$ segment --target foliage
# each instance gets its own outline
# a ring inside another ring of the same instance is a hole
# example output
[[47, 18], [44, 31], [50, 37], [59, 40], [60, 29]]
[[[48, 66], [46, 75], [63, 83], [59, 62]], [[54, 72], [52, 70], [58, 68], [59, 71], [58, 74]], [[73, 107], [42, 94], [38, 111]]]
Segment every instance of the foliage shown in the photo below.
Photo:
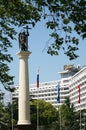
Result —
[[[48, 103], [43, 100], [37, 100], [39, 101], [35, 100], [31, 100], [33, 101], [30, 101], [30, 107], [31, 113], [30, 111], [31, 117], [31, 123], [37, 125], [37, 109], [39, 109], [39, 125], [41, 129], [45, 129], [49, 130], [53, 128], [55, 130], [56, 130], [56, 127], [57, 129], [59, 125], [58, 122], [58, 113], [56, 109], [49, 103]], [[18, 120], [18, 101], [17, 99], [13, 99], [13, 101], [11, 104], [10, 101], [7, 105], [6, 107], [5, 105], [5, 112], [10, 116], [6, 117], [9, 119], [9, 123], [8, 128], [12, 126], [12, 120], [13, 122], [13, 125], [16, 125]], [[13, 113], [13, 120], [12, 119], [12, 111]], [[37, 107], [37, 102], [39, 105], [39, 107]], [[4, 115], [3, 118], [4, 120]]]
[[10, 122], [9, 118], [10, 120], [9, 115], [2, 106], [0, 102], [0, 126], [2, 130], [8, 129], [6, 130], [8, 130], [9, 126], [9, 120]]
[[4, 104], [4, 94], [1, 90], [0, 92], [0, 129], [3, 130], [10, 130], [8, 129], [12, 128], [12, 122], [14, 126], [16, 123], [17, 125], [18, 117], [18, 99], [13, 99], [13, 101], [12, 102], [8, 102], [8, 104]]
[[14, 98], [12, 99], [12, 103], [9, 102], [5, 108], [10, 117], [9, 121], [10, 119], [10, 126], [11, 128], [13, 122], [14, 127], [17, 123], [18, 119], [18, 99]]
[[[79, 130], [79, 125], [80, 119], [79, 121], [80, 115], [80, 113], [79, 112], [75, 112], [74, 109], [73, 105], [70, 106], [70, 102], [69, 99], [67, 99], [64, 104], [60, 106], [58, 110], [55, 109], [50, 103], [46, 102], [43, 100], [31, 100], [30, 103], [30, 108], [31, 112], [30, 110], [31, 118], [31, 123], [37, 125], [37, 110], [38, 108], [39, 116], [39, 130], [45, 130], [43, 129], [50, 130], [55, 130], [60, 129], [60, 118], [61, 120], [61, 129], [68, 130]], [[18, 119], [18, 103], [17, 99], [13, 99], [13, 103], [8, 103], [6, 107], [3, 103], [4, 102], [0, 102], [0, 125], [2, 130], [9, 130], [9, 129], [12, 125], [12, 120], [13, 122], [13, 126], [14, 125], [17, 123]], [[85, 120], [84, 120], [86, 117], [85, 112], [86, 114], [86, 110], [82, 110], [84, 111], [81, 111], [82, 115], [82, 122], [83, 124], [81, 125], [85, 124]], [[12, 119], [12, 107], [13, 109], [13, 120]]]
[[75, 51], [78, 50], [79, 39], [79, 35], [82, 39], [86, 39], [86, 5], [86, 1], [84, 0], [52, 0], [33, 0], [35, 1], [31, 0], [31, 1], [26, 0], [26, 3], [35, 5], [35, 6], [39, 12], [40, 15], [45, 19], [47, 28], [51, 29], [51, 31], [52, 31], [50, 35], [54, 40], [54, 42], [48, 48], [48, 53], [52, 55], [58, 55], [60, 50], [64, 49], [63, 50], [66, 55], [69, 56], [70, 60], [77, 58], [78, 56], [79, 55], [75, 54]]
[[[70, 107], [70, 103], [68, 98], [66, 101], [67, 102], [63, 104], [60, 108], [60, 112], [61, 116], [60, 114], [61, 118], [61, 128], [65, 130], [78, 130], [79, 128], [79, 117], [78, 113], [74, 111], [74, 108], [72, 104]], [[68, 104], [68, 102], [69, 102], [69, 103]]]
[[32, 100], [30, 104], [31, 106], [31, 122], [37, 124], [37, 110], [38, 108], [39, 122], [39, 126], [41, 127], [45, 127], [46, 129], [50, 129], [50, 127], [53, 127], [53, 129], [57, 128], [57, 125], [54, 126], [54, 124], [59, 124], [57, 123], [58, 121], [58, 113], [56, 109], [49, 103], [44, 101], [45, 100]]
[[0, 91], [0, 129], [3, 130], [9, 130], [10, 127], [9, 123], [10, 125], [10, 116], [8, 112], [6, 111], [5, 106], [3, 102], [4, 97], [4, 93]]
[[0, 81], [6, 89], [10, 87], [9, 86], [13, 84], [13, 76], [10, 76], [9, 71], [10, 70], [8, 65], [7, 64], [11, 62], [13, 59], [9, 53], [8, 55], [9, 51], [8, 53], [9, 48], [12, 48], [12, 41], [14, 40], [17, 33], [15, 29], [17, 27], [19, 27], [27, 25], [27, 24], [30, 25], [31, 24], [33, 28], [37, 22], [42, 20], [43, 18], [45, 21], [47, 29], [50, 29], [51, 31], [50, 37], [53, 39], [53, 43], [52, 43], [48, 46], [48, 50], [47, 53], [53, 55], [58, 55], [60, 50], [63, 50], [65, 55], [69, 56], [70, 60], [77, 58], [79, 56], [75, 53], [78, 49], [79, 39], [79, 35], [82, 39], [86, 39], [86, 1], [84, 0], [37, 0], [0, 0]]
[[0, 90], [0, 102], [3, 102], [4, 93]]

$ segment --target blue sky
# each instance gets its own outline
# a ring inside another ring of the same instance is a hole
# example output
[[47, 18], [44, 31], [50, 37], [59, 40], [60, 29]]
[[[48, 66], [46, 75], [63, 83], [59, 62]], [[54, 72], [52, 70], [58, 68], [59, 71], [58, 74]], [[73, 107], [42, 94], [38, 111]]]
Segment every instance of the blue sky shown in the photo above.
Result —
[[[85, 65], [86, 65], [85, 55], [86, 49], [85, 41], [86, 43], [86, 41], [80, 40], [79, 49], [77, 52], [77, 55], [78, 53], [80, 57], [78, 59], [71, 61], [68, 60], [68, 57], [63, 54], [64, 53], [60, 51], [60, 52], [59, 56], [51, 56], [47, 54], [47, 48], [48, 40], [50, 39], [49, 35], [50, 31], [45, 28], [44, 22], [40, 22], [42, 23], [38, 23], [36, 27], [34, 29], [30, 30], [30, 35], [28, 39], [29, 46], [29, 50], [32, 52], [30, 56], [28, 61], [29, 65], [29, 80], [30, 84], [32, 84], [36, 83], [36, 73], [38, 68], [40, 68], [40, 73], [39, 71], [40, 77], [40, 82], [46, 82], [56, 80], [60, 78], [60, 74], [59, 76], [58, 72], [63, 70], [63, 66], [66, 64], [74, 64], [76, 67], [78, 64], [82, 66]], [[19, 83], [19, 60], [17, 55], [16, 54], [19, 50], [18, 43], [18, 39], [17, 41], [13, 41], [13, 49], [12, 47], [9, 51], [9, 53], [11, 53], [14, 59], [12, 63], [8, 65], [10, 66], [10, 73], [15, 76], [14, 82], [14, 86], [18, 85]], [[20, 31], [18, 28], [18, 32]]]

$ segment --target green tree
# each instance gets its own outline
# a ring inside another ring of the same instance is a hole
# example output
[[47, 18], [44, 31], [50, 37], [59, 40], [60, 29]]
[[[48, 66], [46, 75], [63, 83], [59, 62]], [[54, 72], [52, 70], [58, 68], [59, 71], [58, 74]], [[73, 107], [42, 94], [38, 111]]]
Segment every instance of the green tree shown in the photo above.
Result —
[[4, 93], [0, 90], [0, 102], [3, 102], [4, 97]]
[[79, 117], [78, 113], [74, 111], [74, 108], [72, 104], [70, 107], [70, 102], [68, 98], [67, 98], [66, 102], [62, 105], [61, 104], [60, 111], [61, 116], [60, 114], [61, 118], [61, 128], [65, 130], [78, 130], [79, 128]]
[[5, 106], [3, 101], [4, 97], [4, 93], [1, 91], [0, 92], [0, 129], [3, 130], [9, 130], [10, 126], [10, 116], [8, 112], [6, 111]]
[[8, 102], [8, 103], [5, 107], [5, 109], [9, 116], [9, 125], [11, 129], [13, 124], [14, 127], [17, 123], [18, 121], [18, 99], [17, 98], [13, 98], [12, 101], [13, 102]]
[[[51, 130], [53, 127], [53, 130], [57, 130], [55, 129], [59, 128], [59, 123], [58, 119], [59, 121], [58, 116], [58, 112], [51, 104], [46, 102], [43, 100], [31, 100], [30, 103], [30, 109], [31, 123], [35, 125], [37, 125], [37, 111], [38, 109], [39, 117], [39, 128], [42, 129]], [[12, 120], [13, 122], [13, 125], [16, 125], [18, 120], [18, 103], [17, 99], [13, 99], [13, 103], [12, 104], [10, 103], [6, 104], [8, 105], [6, 106], [5, 107], [6, 114], [7, 112], [9, 116], [8, 120], [9, 118], [9, 123], [8, 127], [9, 126], [8, 128], [12, 126]], [[13, 109], [13, 120], [12, 119], [12, 107]]]
[[69, 56], [70, 60], [74, 59], [74, 58], [78, 57], [76, 53], [75, 55], [75, 51], [78, 50], [79, 39], [79, 35], [82, 39], [86, 39], [86, 2], [85, 0], [81, 1], [83, 0], [11, 0], [0, 0], [0, 81], [4, 86], [6, 88], [13, 84], [13, 79], [14, 77], [9, 75], [9, 67], [6, 63], [10, 63], [13, 59], [9, 53], [8, 50], [11, 46], [12, 48], [12, 40], [14, 40], [17, 32], [16, 32], [15, 28], [27, 25], [27, 24], [30, 25], [31, 24], [33, 28], [37, 22], [43, 20], [44, 18], [46, 26], [46, 27], [50, 29], [51, 31], [50, 37], [53, 39], [53, 43], [50, 43], [47, 53], [51, 54], [52, 55], [57, 55], [59, 54], [59, 50], [63, 50], [65, 55]]
[[49, 103], [44, 101], [45, 100], [32, 100], [30, 104], [31, 106], [31, 122], [37, 124], [37, 110], [38, 108], [39, 122], [39, 126], [43, 128], [43, 129], [47, 129], [48, 130], [49, 129], [50, 130], [52, 127], [53, 129], [54, 130], [58, 128], [58, 113], [56, 109]]

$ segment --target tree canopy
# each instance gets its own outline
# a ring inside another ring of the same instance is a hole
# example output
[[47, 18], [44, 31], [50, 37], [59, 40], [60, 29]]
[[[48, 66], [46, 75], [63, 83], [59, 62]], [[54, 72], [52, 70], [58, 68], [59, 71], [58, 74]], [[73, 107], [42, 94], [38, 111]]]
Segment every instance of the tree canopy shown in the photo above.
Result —
[[85, 30], [86, 24], [86, 1], [84, 0], [52, 0], [33, 0], [35, 1], [31, 0], [31, 1], [26, 0], [26, 1], [28, 4], [28, 6], [33, 4], [34, 7], [36, 7], [36, 11], [37, 10], [40, 17], [37, 18], [43, 18], [45, 19], [45, 23], [47, 28], [51, 29], [51, 34], [49, 34], [52, 39], [54, 39], [53, 43], [50, 43], [48, 49], [47, 53], [51, 54], [52, 55], [57, 55], [59, 54], [59, 50], [63, 50], [65, 55], [69, 56], [70, 61], [71, 60], [77, 58], [78, 56], [75, 52], [77, 49], [78, 51], [79, 38], [85, 39], [86, 37], [86, 28]]
[[49, 125], [56, 121], [57, 121], [58, 117], [58, 113], [56, 109], [49, 103], [44, 101], [45, 100], [33, 100], [30, 102], [31, 110], [31, 122], [36, 124], [37, 122], [37, 111], [38, 109], [39, 119], [39, 123], [40, 127], [42, 125]]
[[79, 113], [74, 111], [74, 109], [73, 104], [70, 104], [70, 101], [68, 97], [65, 102], [65, 103], [60, 106], [60, 111], [59, 109], [60, 113], [61, 123], [61, 128], [65, 130], [73, 130], [71, 129], [75, 130], [78, 130], [79, 128]]
[[19, 27], [27, 25], [34, 27], [38, 21], [40, 22], [43, 18], [45, 21], [46, 27], [51, 30], [50, 36], [53, 40], [53, 43], [50, 43], [47, 49], [47, 53], [53, 55], [59, 55], [59, 50], [63, 50], [64, 54], [65, 54], [70, 57], [68, 58], [71, 60], [77, 58], [78, 56], [75, 52], [78, 50], [79, 38], [86, 39], [86, 2], [85, 0], [81, 1], [83, 0], [0, 0], [0, 81], [4, 86], [6, 88], [13, 84], [13, 79], [14, 77], [9, 75], [9, 71], [10, 69], [7, 63], [10, 63], [13, 59], [9, 53], [8, 50], [11, 46], [12, 48], [12, 39], [13, 41], [16, 37], [16, 33], [15, 27]]
[[5, 108], [4, 101], [3, 102], [4, 98], [4, 94], [0, 89], [0, 129], [3, 130], [8, 130], [10, 127], [10, 116], [8, 112], [7, 112]]

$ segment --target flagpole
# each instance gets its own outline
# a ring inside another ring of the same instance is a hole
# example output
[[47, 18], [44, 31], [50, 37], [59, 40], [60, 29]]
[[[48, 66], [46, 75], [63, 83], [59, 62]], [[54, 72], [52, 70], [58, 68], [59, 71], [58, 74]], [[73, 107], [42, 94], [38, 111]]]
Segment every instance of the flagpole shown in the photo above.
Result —
[[12, 129], [13, 130], [13, 103], [12, 92], [11, 93], [11, 117], [12, 127], [11, 125]]
[[60, 130], [61, 130], [61, 111], [59, 110], [60, 122]]
[[78, 97], [78, 101], [80, 108], [80, 130], [81, 130], [81, 106], [80, 102], [81, 104], [80, 95], [80, 85], [78, 85], [78, 95], [79, 93]]
[[80, 130], [81, 130], [81, 104], [80, 106]]
[[60, 104], [60, 87], [59, 82], [57, 86], [56, 86], [58, 94], [57, 99], [57, 100], [59, 104], [59, 112], [60, 124], [60, 130], [61, 130], [61, 117]]
[[37, 100], [37, 130], [39, 130], [39, 70], [38, 68], [37, 75], [37, 91], [38, 95]]
[[38, 94], [37, 103], [37, 130], [39, 130], [39, 88], [37, 88], [38, 92], [37, 90]]

